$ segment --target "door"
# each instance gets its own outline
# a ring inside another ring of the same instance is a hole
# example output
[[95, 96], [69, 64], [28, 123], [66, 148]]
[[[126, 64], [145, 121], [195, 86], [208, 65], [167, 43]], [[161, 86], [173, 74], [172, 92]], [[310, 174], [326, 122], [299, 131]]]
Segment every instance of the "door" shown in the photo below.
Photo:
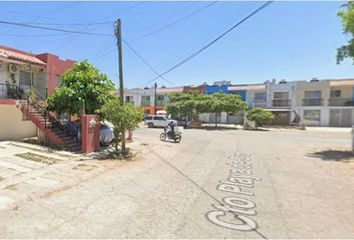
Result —
[[351, 127], [353, 123], [352, 114], [352, 109], [331, 109], [330, 112], [330, 126], [335, 127]]
[[341, 126], [344, 127], [351, 127], [352, 125], [352, 110], [350, 109], [342, 109], [341, 116]]
[[340, 109], [331, 109], [330, 112], [330, 123], [329, 125], [333, 127], [339, 127], [340, 125]]

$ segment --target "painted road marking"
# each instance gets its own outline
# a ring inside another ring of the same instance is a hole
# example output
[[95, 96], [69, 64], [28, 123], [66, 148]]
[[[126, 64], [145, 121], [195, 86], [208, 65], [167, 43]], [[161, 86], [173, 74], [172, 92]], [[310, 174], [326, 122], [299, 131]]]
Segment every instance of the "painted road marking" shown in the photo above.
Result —
[[224, 197], [220, 203], [222, 204], [214, 204], [211, 206], [215, 209], [207, 212], [206, 217], [210, 222], [219, 226], [239, 231], [249, 231], [257, 229], [258, 225], [256, 221], [252, 219], [252, 216], [256, 216], [256, 204], [247, 198], [255, 196], [251, 190], [254, 186], [255, 181], [261, 181], [261, 178], [255, 177], [253, 175], [252, 169], [251, 156], [243, 153], [238, 153], [231, 158], [232, 162], [226, 164], [231, 166], [227, 180], [218, 184], [216, 189], [223, 192], [232, 193], [233, 195], [228, 197]]

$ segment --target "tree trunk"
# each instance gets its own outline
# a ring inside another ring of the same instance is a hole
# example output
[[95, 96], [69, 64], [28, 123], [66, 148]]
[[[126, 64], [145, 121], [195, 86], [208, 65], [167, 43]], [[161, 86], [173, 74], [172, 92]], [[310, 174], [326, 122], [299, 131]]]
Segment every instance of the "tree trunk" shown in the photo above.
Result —
[[116, 151], [118, 151], [118, 144], [119, 140], [117, 139], [116, 138], [115, 147]]
[[215, 126], [217, 129], [217, 113], [215, 113]]

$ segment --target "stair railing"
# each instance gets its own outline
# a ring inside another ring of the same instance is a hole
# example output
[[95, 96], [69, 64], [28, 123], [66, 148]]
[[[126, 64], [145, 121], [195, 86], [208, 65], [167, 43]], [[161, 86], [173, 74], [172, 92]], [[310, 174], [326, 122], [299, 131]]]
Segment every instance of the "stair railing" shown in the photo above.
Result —
[[78, 136], [79, 130], [77, 126], [71, 122], [69, 118], [65, 116], [61, 116], [66, 122], [66, 124], [64, 124], [60, 121], [61, 120], [56, 118], [37, 100], [35, 99], [44, 99], [41, 95], [32, 88], [32, 90], [31, 88], [32, 94], [28, 94], [27, 97], [27, 106], [31, 106], [44, 117], [44, 127], [47, 128], [51, 125], [51, 126], [55, 126], [64, 131], [65, 134], [72, 137], [73, 138], [78, 142], [79, 142]]

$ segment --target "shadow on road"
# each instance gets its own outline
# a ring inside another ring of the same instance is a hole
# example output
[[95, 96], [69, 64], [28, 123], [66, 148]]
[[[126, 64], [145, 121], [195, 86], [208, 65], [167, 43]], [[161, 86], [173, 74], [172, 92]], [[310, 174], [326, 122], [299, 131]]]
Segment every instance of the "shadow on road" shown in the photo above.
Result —
[[307, 156], [311, 157], [315, 157], [320, 158], [325, 161], [333, 161], [350, 162], [354, 162], [354, 153], [350, 151], [334, 150], [323, 150], [325, 151], [320, 151], [309, 154]]

